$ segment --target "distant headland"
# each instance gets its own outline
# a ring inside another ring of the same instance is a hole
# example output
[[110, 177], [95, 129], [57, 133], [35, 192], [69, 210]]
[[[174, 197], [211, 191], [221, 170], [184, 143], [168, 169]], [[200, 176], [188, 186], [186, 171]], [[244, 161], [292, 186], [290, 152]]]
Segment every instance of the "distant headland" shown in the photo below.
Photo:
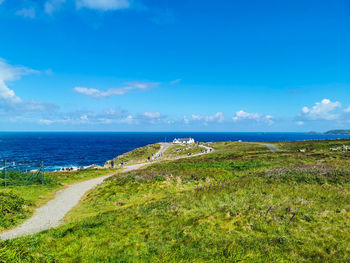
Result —
[[326, 132], [318, 132], [312, 131], [308, 133], [310, 134], [319, 134], [334, 135], [350, 135], [350, 129], [344, 129], [342, 130], [330, 130]]

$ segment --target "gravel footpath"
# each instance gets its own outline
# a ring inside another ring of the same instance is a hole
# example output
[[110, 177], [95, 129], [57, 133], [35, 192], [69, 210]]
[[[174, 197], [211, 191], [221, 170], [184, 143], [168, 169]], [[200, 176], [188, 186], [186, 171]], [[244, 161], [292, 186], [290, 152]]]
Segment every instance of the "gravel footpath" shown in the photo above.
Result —
[[[64, 224], [63, 219], [70, 210], [77, 205], [85, 193], [104, 182], [105, 179], [116, 174], [117, 173], [108, 175], [73, 184], [64, 189], [57, 191], [55, 198], [36, 210], [35, 214], [33, 216], [17, 227], [8, 231], [4, 232], [0, 234], [0, 240], [5, 240], [33, 234]], [[138, 169], [151, 163], [143, 163], [126, 167], [122, 172], [126, 172]], [[162, 144], [161, 153], [162, 153], [172, 144]], [[209, 151], [214, 149], [206, 146], [200, 146]], [[201, 155], [207, 153], [205, 152], [187, 157], [189, 157]], [[180, 160], [181, 158], [175, 158]]]
[[[114, 174], [104, 176], [73, 184], [68, 187], [57, 192], [55, 198], [36, 210], [34, 216], [15, 228], [6, 232], [0, 233], [0, 240], [5, 240], [27, 235], [34, 234], [61, 225], [64, 217], [71, 209], [77, 205], [85, 193], [103, 182], [107, 178], [116, 174]], [[122, 172], [126, 172], [140, 168], [147, 164], [138, 164], [127, 167]]]

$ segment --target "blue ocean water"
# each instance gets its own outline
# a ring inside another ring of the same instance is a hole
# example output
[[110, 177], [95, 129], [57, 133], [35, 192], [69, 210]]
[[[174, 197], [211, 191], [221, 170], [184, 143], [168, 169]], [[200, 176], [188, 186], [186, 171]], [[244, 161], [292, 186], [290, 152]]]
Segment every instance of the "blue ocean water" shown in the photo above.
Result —
[[350, 138], [350, 135], [330, 135], [299, 133], [231, 133], [224, 132], [220, 133], [210, 132], [198, 133], [200, 132], [154, 132], [150, 133], [102, 132], [6, 132], [0, 132], [0, 159], [6, 159], [10, 161], [35, 160], [39, 160], [44, 161], [45, 166], [53, 168], [72, 166], [85, 166], [93, 164], [103, 165], [107, 159], [108, 160], [133, 149], [149, 144], [158, 142], [171, 141], [175, 138], [184, 137], [192, 137], [197, 141], [207, 142], [226, 141], [235, 141], [239, 140], [248, 141], [258, 141], [263, 142], [309, 140], [331, 139], [344, 138]]

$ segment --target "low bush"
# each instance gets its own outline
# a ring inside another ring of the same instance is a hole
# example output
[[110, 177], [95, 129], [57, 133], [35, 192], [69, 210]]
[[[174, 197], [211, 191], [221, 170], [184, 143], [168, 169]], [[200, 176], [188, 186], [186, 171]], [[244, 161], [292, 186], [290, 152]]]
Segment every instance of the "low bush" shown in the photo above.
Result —
[[26, 208], [29, 204], [26, 200], [11, 192], [5, 193], [1, 193], [0, 191], [0, 228], [4, 228], [8, 227], [12, 225], [18, 220], [17, 216], [22, 215], [26, 213], [28, 209]]

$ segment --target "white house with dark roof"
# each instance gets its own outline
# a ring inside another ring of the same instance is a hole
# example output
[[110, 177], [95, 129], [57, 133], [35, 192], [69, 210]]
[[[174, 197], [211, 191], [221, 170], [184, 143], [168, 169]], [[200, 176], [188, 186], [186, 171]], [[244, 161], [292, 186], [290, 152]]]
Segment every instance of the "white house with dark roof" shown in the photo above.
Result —
[[176, 138], [173, 140], [173, 144], [191, 144], [195, 143], [194, 139], [192, 138]]

